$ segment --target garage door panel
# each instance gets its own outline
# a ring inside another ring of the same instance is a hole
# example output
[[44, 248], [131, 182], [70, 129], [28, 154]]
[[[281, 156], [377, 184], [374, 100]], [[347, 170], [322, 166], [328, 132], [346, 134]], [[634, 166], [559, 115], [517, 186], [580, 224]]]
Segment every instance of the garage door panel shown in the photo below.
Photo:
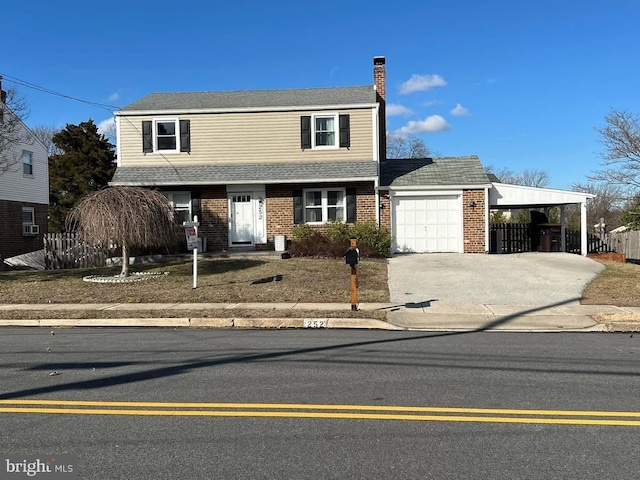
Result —
[[394, 199], [394, 222], [396, 241], [398, 251], [429, 252], [459, 252], [461, 247], [461, 206], [459, 194], [442, 196], [408, 197], [401, 197]]

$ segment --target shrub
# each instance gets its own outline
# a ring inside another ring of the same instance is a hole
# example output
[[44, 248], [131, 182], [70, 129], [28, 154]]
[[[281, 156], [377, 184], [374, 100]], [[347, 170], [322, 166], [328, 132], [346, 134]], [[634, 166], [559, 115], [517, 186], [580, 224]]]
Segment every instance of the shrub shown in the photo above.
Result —
[[374, 221], [357, 223], [349, 224], [334, 222], [328, 224], [321, 229], [312, 227], [308, 225], [296, 225], [292, 230], [292, 241], [290, 253], [295, 256], [324, 257], [341, 258], [349, 247], [349, 239], [358, 238], [358, 247], [362, 258], [374, 258], [385, 257], [389, 255], [391, 244], [391, 236], [388, 230], [378, 227]]

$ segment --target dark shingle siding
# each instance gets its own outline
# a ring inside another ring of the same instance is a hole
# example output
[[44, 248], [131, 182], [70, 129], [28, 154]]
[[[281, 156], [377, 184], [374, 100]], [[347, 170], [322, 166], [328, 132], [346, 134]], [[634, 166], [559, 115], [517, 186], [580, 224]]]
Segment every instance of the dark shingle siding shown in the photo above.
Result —
[[398, 159], [390, 160], [381, 163], [381, 186], [397, 187], [402, 186], [438, 186], [455, 185], [459, 186], [470, 185], [488, 185], [490, 181], [478, 157], [473, 155], [463, 157], [439, 157], [431, 159]]
[[291, 164], [262, 164], [220, 165], [178, 166], [174, 168], [170, 166], [118, 167], [110, 184], [115, 185], [144, 185], [148, 186], [161, 185], [223, 185], [229, 183], [271, 183], [299, 181], [342, 181], [346, 179], [373, 178], [377, 176], [377, 164], [371, 160], [361, 162], [334, 162]]
[[362, 86], [358, 87], [346, 87], [276, 90], [258, 90], [207, 92], [153, 93], [119, 110], [125, 113], [129, 111], [144, 111], [157, 112], [179, 110], [233, 109], [256, 108], [291, 107], [376, 104], [376, 93], [373, 86]]

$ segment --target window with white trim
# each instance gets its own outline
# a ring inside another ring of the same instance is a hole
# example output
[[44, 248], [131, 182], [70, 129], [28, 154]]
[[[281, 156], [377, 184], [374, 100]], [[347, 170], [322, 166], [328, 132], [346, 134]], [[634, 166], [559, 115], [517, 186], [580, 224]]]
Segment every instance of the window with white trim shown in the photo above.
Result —
[[35, 212], [33, 207], [22, 207], [22, 221], [23, 225], [31, 225], [35, 224]]
[[154, 143], [155, 151], [170, 152], [174, 152], [178, 151], [178, 145], [179, 141], [178, 132], [177, 120], [154, 120]]
[[331, 221], [343, 222], [346, 217], [345, 189], [316, 189], [314, 190], [306, 190], [304, 193], [304, 219], [306, 223], [325, 223]]
[[163, 192], [170, 202], [176, 215], [176, 219], [180, 225], [186, 221], [192, 221], [191, 197], [190, 192]]
[[313, 126], [313, 132], [312, 136], [313, 142], [312, 148], [338, 148], [337, 140], [338, 134], [338, 113], [334, 114], [330, 114], [314, 115], [312, 124]]
[[23, 174], [28, 175], [33, 175], [33, 153], [28, 151], [23, 151], [22, 156]]
[[157, 119], [142, 121], [142, 147], [144, 153], [166, 153], [191, 152], [190, 120], [186, 119], [166, 118], [159, 118]]

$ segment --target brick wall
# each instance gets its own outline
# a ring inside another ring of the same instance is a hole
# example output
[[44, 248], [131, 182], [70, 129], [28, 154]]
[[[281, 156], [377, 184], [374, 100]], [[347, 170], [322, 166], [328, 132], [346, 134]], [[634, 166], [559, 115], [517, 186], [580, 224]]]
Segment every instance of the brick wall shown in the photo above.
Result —
[[[316, 184], [296, 185], [266, 185], [267, 238], [268, 245], [273, 245], [275, 235], [285, 235], [288, 239], [294, 225], [293, 212], [293, 190], [301, 188], [329, 188], [335, 187], [342, 188], [356, 188], [356, 196], [357, 221], [376, 221], [375, 189], [372, 183], [346, 183], [324, 184], [320, 187]], [[316, 228], [323, 229], [322, 225]]]
[[[485, 215], [485, 190], [465, 190], [463, 193], [463, 233], [464, 253], [487, 253], [488, 247], [485, 243], [485, 234], [486, 230]], [[469, 206], [473, 201], [476, 206]]]
[[389, 192], [382, 191], [379, 193], [380, 215], [380, 226], [387, 229], [387, 230], [391, 231], [391, 222], [390, 211], [391, 207], [390, 198]]
[[[318, 187], [317, 183], [304, 185], [265, 185], [267, 245], [256, 245], [256, 249], [273, 249], [275, 235], [284, 235], [289, 239], [294, 225], [293, 212], [293, 189]], [[199, 233], [207, 239], [208, 251], [218, 251], [228, 249], [228, 209], [227, 194], [225, 186], [219, 186], [201, 191], [201, 201], [202, 217]], [[373, 184], [368, 182], [359, 183], [348, 183], [322, 184], [321, 188], [337, 187], [342, 188], [356, 188], [356, 195], [357, 221], [376, 220], [376, 213], [375, 192]]]
[[[0, 257], [5, 258], [42, 249], [43, 247], [43, 235], [47, 233], [47, 224], [48, 206], [41, 204], [8, 201], [4, 200], [0, 200]], [[24, 236], [22, 229], [22, 207], [34, 207], [35, 223], [40, 226], [40, 231], [39, 235], [29, 236]]]
[[199, 234], [207, 238], [207, 249], [211, 251], [219, 251], [228, 249], [228, 207], [226, 186], [215, 186], [201, 192], [201, 206], [202, 214], [201, 225], [199, 229]]

